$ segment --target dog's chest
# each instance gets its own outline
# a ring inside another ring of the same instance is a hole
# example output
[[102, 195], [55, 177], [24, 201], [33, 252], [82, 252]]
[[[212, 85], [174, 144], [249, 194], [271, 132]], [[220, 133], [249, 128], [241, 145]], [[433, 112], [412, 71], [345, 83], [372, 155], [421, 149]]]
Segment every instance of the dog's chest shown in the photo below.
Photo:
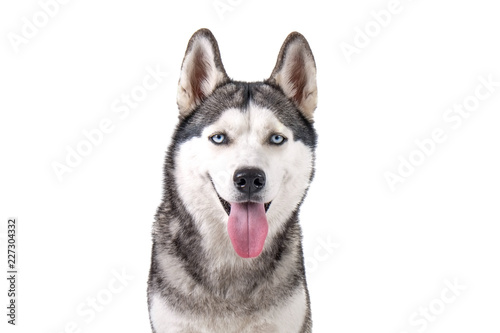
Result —
[[170, 307], [160, 295], [152, 295], [150, 313], [152, 323], [156, 333], [265, 333], [299, 333], [305, 317], [307, 307], [305, 289], [301, 287], [296, 290], [294, 294], [280, 304], [270, 309], [263, 311], [258, 311], [249, 315], [235, 315], [234, 312], [228, 311], [209, 316], [177, 311]]

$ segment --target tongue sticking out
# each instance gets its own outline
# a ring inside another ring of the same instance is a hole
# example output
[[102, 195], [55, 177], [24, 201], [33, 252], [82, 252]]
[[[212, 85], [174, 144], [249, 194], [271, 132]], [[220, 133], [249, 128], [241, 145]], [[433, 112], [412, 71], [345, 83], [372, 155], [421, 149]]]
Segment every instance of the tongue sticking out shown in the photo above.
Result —
[[265, 210], [264, 203], [256, 203], [248, 202], [246, 203], [231, 203], [230, 213], [228, 223], [228, 232], [233, 246], [236, 252], [240, 257], [247, 258], [257, 257], [262, 252], [264, 244], [268, 231], [268, 225]]

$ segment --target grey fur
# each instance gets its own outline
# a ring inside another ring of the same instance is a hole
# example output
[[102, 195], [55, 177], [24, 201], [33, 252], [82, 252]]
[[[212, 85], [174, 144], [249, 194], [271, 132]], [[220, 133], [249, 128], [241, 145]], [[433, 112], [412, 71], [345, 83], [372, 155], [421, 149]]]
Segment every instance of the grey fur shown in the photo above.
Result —
[[[287, 97], [271, 78], [265, 81], [248, 83], [233, 81], [228, 78], [221, 84], [186, 116], [180, 118], [167, 153], [164, 168], [164, 193], [162, 202], [157, 211], [153, 228], [153, 242], [150, 273], [148, 284], [148, 302], [150, 310], [153, 295], [161, 295], [162, 300], [177, 312], [214, 318], [227, 314], [237, 317], [253, 315], [284, 303], [300, 286], [305, 289], [307, 306], [306, 315], [298, 333], [310, 333], [312, 326], [309, 297], [305, 276], [301, 229], [298, 221], [299, 205], [284, 224], [284, 228], [272, 239], [266, 239], [271, 245], [243, 269], [221, 265], [218, 269], [207, 266], [216, 259], [208, 257], [201, 247], [201, 235], [194, 220], [182, 202], [177, 189], [178, 185], [174, 175], [178, 147], [192, 138], [200, 136], [203, 128], [216, 121], [224, 110], [235, 107], [245, 113], [250, 102], [254, 104], [271, 110], [282, 123], [293, 131], [294, 139], [302, 142], [314, 152], [317, 137], [311, 120], [307, 119], [291, 99]], [[179, 289], [174, 282], [167, 279], [162, 267], [162, 260], [167, 257], [174, 258], [180, 263], [183, 273], [191, 277], [203, 291], [195, 298]], [[227, 77], [221, 61], [217, 43], [210, 31], [203, 29], [195, 33], [188, 45], [186, 55], [191, 49], [193, 37], [201, 35], [210, 40], [215, 51], [216, 65]], [[285, 52], [282, 47], [273, 75], [277, 72]], [[305, 41], [304, 37], [297, 33], [292, 33], [285, 43], [298, 38]], [[313, 171], [309, 177], [312, 181]], [[227, 332], [232, 332], [228, 326]]]

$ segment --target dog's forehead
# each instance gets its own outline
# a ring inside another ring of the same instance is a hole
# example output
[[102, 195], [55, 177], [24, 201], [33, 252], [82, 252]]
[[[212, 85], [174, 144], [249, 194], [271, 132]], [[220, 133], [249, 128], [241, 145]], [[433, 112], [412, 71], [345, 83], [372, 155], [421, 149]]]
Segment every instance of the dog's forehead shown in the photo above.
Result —
[[205, 131], [218, 131], [225, 132], [236, 135], [254, 134], [258, 136], [266, 136], [273, 132], [292, 135], [292, 133], [276, 116], [272, 111], [266, 108], [251, 103], [243, 109], [241, 108], [233, 108], [223, 111], [221, 115], [214, 123], [207, 127]]
[[[272, 126], [274, 131], [279, 131], [281, 126], [291, 131], [294, 140], [299, 140], [312, 149], [316, 147], [316, 133], [311, 123], [304, 118], [292, 102], [277, 88], [263, 82], [250, 83], [233, 81], [218, 88], [207, 98], [191, 116], [181, 121], [175, 135], [175, 142], [181, 143], [195, 137], [200, 137], [205, 129], [225, 119], [227, 126], [245, 124], [250, 119], [254, 125], [260, 122], [261, 125]], [[258, 126], [251, 126], [255, 130]]]

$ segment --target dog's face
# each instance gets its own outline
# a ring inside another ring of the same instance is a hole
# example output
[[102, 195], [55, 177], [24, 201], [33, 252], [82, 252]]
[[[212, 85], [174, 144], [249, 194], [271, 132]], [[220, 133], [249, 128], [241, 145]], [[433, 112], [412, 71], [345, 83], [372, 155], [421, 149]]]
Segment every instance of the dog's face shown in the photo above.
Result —
[[272, 238], [283, 226], [298, 207], [306, 192], [313, 174], [314, 154], [316, 135], [312, 125], [312, 115], [316, 105], [316, 74], [314, 60], [306, 40], [299, 33], [292, 33], [284, 43], [275, 68], [270, 78], [263, 82], [250, 83], [230, 81], [224, 70], [215, 38], [208, 30], [203, 29], [195, 33], [189, 42], [181, 71], [178, 92], [178, 102], [181, 120], [174, 137], [176, 147], [175, 156], [175, 182], [182, 200], [196, 221], [201, 233], [219, 243], [216, 247], [221, 247], [230, 240], [235, 252], [242, 258], [257, 257], [264, 249], [267, 239]]
[[[280, 191], [288, 195], [298, 191], [293, 190], [293, 186], [298, 184], [307, 185], [311, 168], [312, 155], [308, 147], [299, 141], [295, 141], [292, 130], [288, 128], [269, 110], [251, 103], [247, 110], [235, 109], [226, 110], [216, 122], [206, 128], [203, 133], [207, 137], [205, 148], [210, 161], [207, 172], [210, 177], [219, 196], [224, 200], [230, 203], [238, 203], [250, 201], [269, 204], [276, 199]], [[302, 185], [299, 191], [302, 194], [304, 189]]]

